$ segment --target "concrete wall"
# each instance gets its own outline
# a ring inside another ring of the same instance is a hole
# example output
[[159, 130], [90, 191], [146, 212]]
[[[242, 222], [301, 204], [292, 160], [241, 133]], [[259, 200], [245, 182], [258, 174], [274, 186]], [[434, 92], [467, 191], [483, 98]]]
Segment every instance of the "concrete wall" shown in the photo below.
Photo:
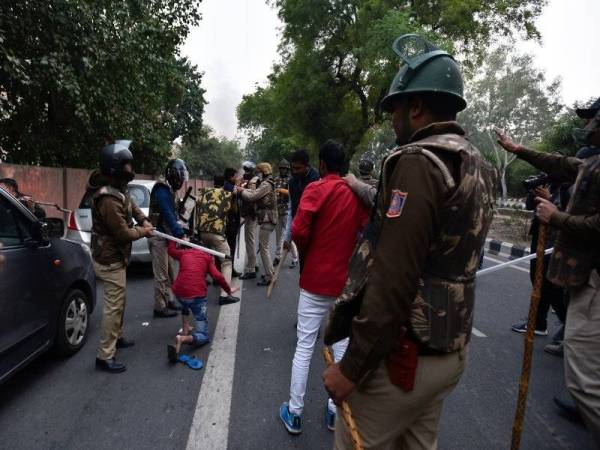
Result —
[[[0, 178], [14, 178], [19, 185], [19, 190], [24, 194], [32, 196], [35, 200], [60, 204], [67, 209], [73, 210], [77, 208], [85, 192], [88, 179], [92, 171], [83, 169], [42, 167], [38, 166], [25, 166], [2, 163], [0, 167]], [[212, 182], [193, 179], [187, 183], [195, 189], [212, 186]], [[63, 217], [62, 213], [51, 207], [44, 207], [48, 215], [52, 217]], [[150, 180], [155, 178], [149, 175], [136, 174], [136, 179], [143, 179]]]

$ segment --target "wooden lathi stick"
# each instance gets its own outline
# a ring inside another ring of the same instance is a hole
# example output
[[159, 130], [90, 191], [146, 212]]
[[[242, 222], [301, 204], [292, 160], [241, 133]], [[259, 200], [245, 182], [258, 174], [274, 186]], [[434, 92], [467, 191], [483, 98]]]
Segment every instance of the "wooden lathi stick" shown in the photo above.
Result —
[[[342, 410], [342, 416], [349, 430], [354, 446], [354, 450], [363, 450], [362, 441], [348, 403], [344, 401], [341, 406]], [[333, 356], [329, 347], [323, 347], [323, 353], [326, 363], [328, 367], [334, 364]]]
[[536, 322], [536, 316], [541, 296], [541, 292], [544, 278], [544, 252], [547, 230], [547, 225], [540, 223], [536, 254], [536, 267], [534, 285], [531, 296], [526, 336], [525, 334], [523, 360], [516, 411], [513, 423], [512, 433], [511, 450], [518, 450], [520, 447], [520, 443], [523, 426], [532, 361], [533, 345]]

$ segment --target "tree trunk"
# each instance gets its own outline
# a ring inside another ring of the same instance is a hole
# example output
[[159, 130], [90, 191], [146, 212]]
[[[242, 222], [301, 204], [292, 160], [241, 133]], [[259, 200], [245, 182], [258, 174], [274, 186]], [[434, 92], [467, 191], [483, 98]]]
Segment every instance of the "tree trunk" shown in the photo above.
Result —
[[507, 190], [506, 175], [506, 171], [507, 167], [505, 165], [501, 170], [501, 184], [502, 196], [502, 200], [506, 201], [507, 199]]

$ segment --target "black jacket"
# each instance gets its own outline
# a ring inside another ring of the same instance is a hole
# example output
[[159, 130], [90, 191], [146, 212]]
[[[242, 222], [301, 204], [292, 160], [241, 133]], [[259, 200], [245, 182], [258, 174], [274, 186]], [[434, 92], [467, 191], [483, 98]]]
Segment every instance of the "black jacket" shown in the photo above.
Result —
[[302, 194], [307, 185], [315, 181], [319, 180], [319, 174], [314, 168], [310, 167], [308, 173], [304, 176], [300, 177], [292, 176], [289, 183], [290, 203], [291, 203], [292, 217], [295, 216], [297, 211]]

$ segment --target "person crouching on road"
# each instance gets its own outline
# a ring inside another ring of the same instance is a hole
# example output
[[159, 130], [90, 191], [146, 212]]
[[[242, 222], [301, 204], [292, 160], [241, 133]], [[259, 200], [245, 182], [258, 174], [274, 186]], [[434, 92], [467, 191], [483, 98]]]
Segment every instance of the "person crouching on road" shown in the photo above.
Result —
[[[348, 273], [348, 264], [359, 234], [368, 218], [368, 209], [355, 195], [340, 176], [345, 164], [345, 152], [342, 145], [334, 141], [327, 141], [319, 151], [321, 179], [310, 184], [305, 189], [292, 225], [292, 239], [297, 245], [303, 264], [299, 283], [300, 287], [297, 322], [297, 343], [292, 368], [289, 402], [280, 406], [280, 418], [290, 434], [299, 434], [302, 430], [301, 417], [303, 410], [310, 363], [321, 325], [338, 295], [342, 292]], [[326, 423], [330, 431], [334, 429], [336, 407], [330, 400], [326, 406]], [[333, 345], [334, 358], [340, 361], [347, 347], [347, 339]]]
[[[92, 231], [91, 246], [96, 276], [103, 281], [104, 297], [100, 347], [97, 352], [96, 369], [114, 373], [126, 371], [125, 364], [115, 361], [116, 349], [134, 346], [133, 341], [126, 340], [123, 336], [123, 318], [126, 299], [126, 269], [131, 253], [132, 241], [152, 236], [154, 227], [131, 199], [127, 190], [127, 185], [134, 177], [132, 166], [133, 157], [126, 144], [112, 144], [103, 148], [100, 158], [100, 171], [93, 172], [88, 183], [88, 192], [92, 194]], [[133, 219], [142, 226], [133, 226]]]
[[257, 284], [259, 286], [268, 286], [273, 278], [274, 272], [269, 250], [269, 239], [277, 223], [277, 198], [275, 188], [275, 183], [272, 176], [272, 168], [270, 164], [264, 162], [257, 165], [257, 170], [259, 173], [259, 182], [255, 191], [237, 187], [235, 191], [241, 193], [242, 200], [256, 205], [256, 213], [257, 221], [260, 227], [259, 236], [259, 250], [265, 273]]
[[[182, 322], [182, 334], [178, 334], [175, 338], [175, 346], [168, 346], [168, 352], [169, 358], [172, 362], [176, 362], [182, 344], [193, 344], [197, 346], [202, 346], [210, 341], [208, 322], [206, 311], [207, 307], [207, 292], [206, 275], [209, 274], [222, 288], [230, 296], [239, 289], [231, 287], [216, 267], [213, 257], [203, 251], [182, 246], [178, 248], [174, 242], [168, 241], [168, 252], [169, 256], [179, 261], [179, 271], [176, 279], [172, 286], [172, 290], [181, 306]], [[190, 312], [194, 315], [196, 326], [190, 335], [191, 330], [189, 316]]]

